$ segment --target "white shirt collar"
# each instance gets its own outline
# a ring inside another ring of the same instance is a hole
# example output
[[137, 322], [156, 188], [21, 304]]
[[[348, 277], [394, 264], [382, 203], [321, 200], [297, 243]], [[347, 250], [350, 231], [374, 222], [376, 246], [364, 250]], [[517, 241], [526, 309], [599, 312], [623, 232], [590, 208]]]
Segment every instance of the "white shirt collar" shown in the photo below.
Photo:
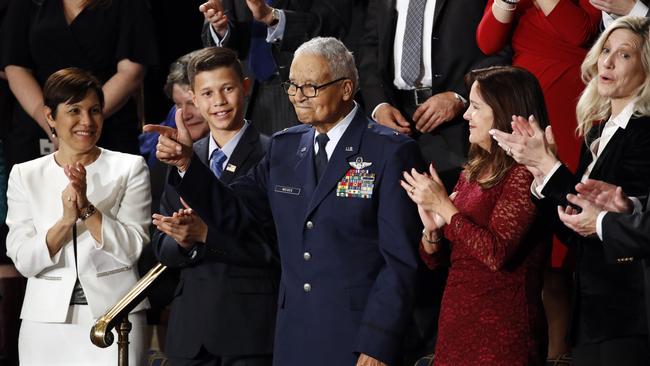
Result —
[[610, 117], [610, 121], [611, 121], [619, 127], [625, 129], [630, 120], [634, 113], [635, 105], [637, 101], [637, 98], [635, 98], [625, 106], [621, 112], [616, 116]]
[[[226, 159], [223, 164], [225, 165], [229, 160], [245, 131], [250, 124], [250, 122], [244, 119], [244, 125], [221, 149], [226, 156]], [[218, 149], [219, 147], [211, 133], [210, 133], [209, 141], [208, 158], [209, 160], [214, 150]]]
[[[328, 159], [330, 159], [336, 146], [343, 135], [354, 118], [358, 109], [358, 106], [356, 102], [354, 102], [354, 106], [352, 110], [341, 120], [332, 128], [326, 133], [329, 139], [325, 149], [327, 154]], [[314, 135], [314, 148], [315, 146], [314, 154], [318, 153], [318, 145], [316, 142], [316, 137], [320, 133], [316, 132]]]

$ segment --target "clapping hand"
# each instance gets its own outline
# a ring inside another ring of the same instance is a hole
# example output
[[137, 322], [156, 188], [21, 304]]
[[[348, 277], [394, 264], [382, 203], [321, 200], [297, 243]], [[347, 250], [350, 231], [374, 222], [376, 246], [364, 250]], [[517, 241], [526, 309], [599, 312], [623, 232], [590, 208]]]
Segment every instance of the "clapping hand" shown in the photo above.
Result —
[[224, 12], [224, 9], [221, 0], [209, 0], [199, 6], [199, 11], [203, 14], [206, 21], [210, 23], [214, 31], [222, 38], [225, 36], [228, 28], [228, 19]]
[[560, 220], [569, 228], [579, 234], [586, 237], [596, 233], [596, 224], [597, 218], [602, 209], [602, 208], [596, 205], [578, 194], [579, 195], [568, 194], [567, 197], [568, 202], [580, 209], [577, 209], [568, 204], [565, 208], [558, 206], [557, 209]]
[[177, 167], [181, 171], [186, 171], [189, 166], [193, 154], [192, 145], [192, 140], [190, 134], [183, 121], [182, 114], [182, 109], [178, 108], [175, 115], [176, 129], [170, 127], [152, 124], [148, 124], [143, 127], [143, 132], [156, 132], [160, 134], [156, 148], [156, 157], [163, 163]]
[[[402, 186], [408, 194], [412, 201], [424, 210], [434, 212], [438, 214], [442, 217], [444, 223], [449, 223], [454, 213], [458, 212], [449, 196], [448, 196], [445, 188], [437, 173], [431, 164], [429, 170], [430, 175], [418, 173], [414, 168], [409, 172], [403, 172], [404, 179], [400, 182]], [[426, 217], [422, 220], [430, 221]]]
[[72, 165], [66, 165], [64, 168], [64, 174], [69, 178], [70, 185], [75, 192], [76, 198], [76, 204], [78, 209], [80, 210], [88, 206], [87, 192], [86, 173], [85, 167], [79, 162]]
[[583, 197], [601, 208], [602, 210], [614, 212], [629, 213], [633, 211], [634, 207], [633, 203], [623, 191], [621, 187], [610, 184], [599, 180], [588, 179], [584, 182], [576, 184], [576, 191]]
[[70, 226], [75, 224], [78, 218], [79, 214], [79, 209], [77, 206], [77, 192], [71, 184], [68, 184], [62, 193], [61, 197], [63, 208], [63, 214], [62, 221], [65, 225]]
[[495, 129], [491, 129], [489, 132], [501, 148], [517, 162], [527, 167], [535, 177], [545, 176], [550, 172], [557, 161], [554, 151], [555, 147], [553, 135], [550, 126], [543, 131], [532, 114], [527, 121], [522, 116], [513, 116], [513, 134]]
[[206, 243], [208, 230], [207, 226], [199, 216], [181, 199], [181, 201], [184, 207], [173, 213], [171, 217], [158, 214], [153, 214], [153, 223], [157, 229], [171, 237], [184, 249], [189, 250], [198, 243]]

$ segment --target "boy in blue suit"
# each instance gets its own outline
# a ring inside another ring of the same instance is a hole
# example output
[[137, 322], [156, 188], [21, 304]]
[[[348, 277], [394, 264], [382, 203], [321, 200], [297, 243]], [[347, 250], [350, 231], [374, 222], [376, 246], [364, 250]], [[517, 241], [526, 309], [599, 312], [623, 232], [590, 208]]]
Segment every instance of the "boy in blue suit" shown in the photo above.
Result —
[[234, 181], [228, 186], [211, 177], [208, 170], [192, 153], [190, 141], [181, 123], [177, 130], [161, 127], [146, 127], [161, 132], [157, 153], [159, 159], [178, 168], [180, 174], [170, 174], [168, 181], [209, 226], [236, 235], [243, 233], [253, 224], [263, 224], [273, 221], [277, 232], [282, 272], [280, 283], [273, 363], [278, 366], [369, 366], [394, 365], [399, 357], [399, 350], [414, 298], [416, 253], [421, 228], [416, 208], [399, 185], [402, 172], [414, 168], [423, 169], [415, 141], [366, 118], [353, 99], [358, 86], [358, 78], [353, 57], [341, 42], [333, 38], [314, 38], [298, 48], [291, 66], [290, 79], [284, 87], [302, 124], [273, 135], [267, 156], [249, 174]]

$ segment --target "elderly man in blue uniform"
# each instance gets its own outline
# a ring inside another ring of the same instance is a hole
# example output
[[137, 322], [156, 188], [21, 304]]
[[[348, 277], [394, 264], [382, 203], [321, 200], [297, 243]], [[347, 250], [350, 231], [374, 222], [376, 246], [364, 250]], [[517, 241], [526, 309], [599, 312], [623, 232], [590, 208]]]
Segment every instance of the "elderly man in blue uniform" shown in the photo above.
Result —
[[404, 331], [409, 318], [414, 296], [417, 247], [421, 228], [416, 209], [398, 184], [404, 170], [423, 168], [416, 142], [368, 119], [353, 100], [358, 84], [358, 77], [353, 57], [341, 42], [333, 38], [314, 38], [298, 48], [291, 66], [289, 80], [284, 87], [302, 124], [273, 135], [266, 157], [246, 175], [227, 186], [217, 180], [192, 152], [191, 141], [182, 123], [176, 130], [164, 127], [151, 127], [161, 132], [157, 149], [157, 158], [177, 167], [180, 174], [170, 174], [169, 182], [208, 225], [228, 233], [239, 234], [252, 224], [262, 224], [274, 220], [277, 233], [282, 269], [274, 350], [274, 366], [371, 366], [396, 365]]

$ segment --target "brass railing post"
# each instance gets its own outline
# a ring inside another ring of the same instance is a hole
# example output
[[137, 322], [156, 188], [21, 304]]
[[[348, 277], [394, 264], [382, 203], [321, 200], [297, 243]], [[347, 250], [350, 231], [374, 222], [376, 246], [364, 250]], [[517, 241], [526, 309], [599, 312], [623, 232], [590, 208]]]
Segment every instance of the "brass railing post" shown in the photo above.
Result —
[[128, 314], [122, 320], [117, 329], [118, 335], [118, 366], [129, 366], [129, 354], [128, 350], [129, 340], [129, 333], [132, 329], [132, 325], [128, 319]]
[[129, 344], [128, 335], [132, 328], [128, 315], [139, 303], [145, 299], [151, 286], [160, 275], [166, 270], [166, 266], [159, 263], [143, 277], [112, 307], [103, 315], [97, 320], [91, 329], [90, 336], [92, 343], [101, 348], [109, 347], [114, 341], [112, 330], [116, 328], [118, 335], [118, 366], [128, 366], [128, 346]]

